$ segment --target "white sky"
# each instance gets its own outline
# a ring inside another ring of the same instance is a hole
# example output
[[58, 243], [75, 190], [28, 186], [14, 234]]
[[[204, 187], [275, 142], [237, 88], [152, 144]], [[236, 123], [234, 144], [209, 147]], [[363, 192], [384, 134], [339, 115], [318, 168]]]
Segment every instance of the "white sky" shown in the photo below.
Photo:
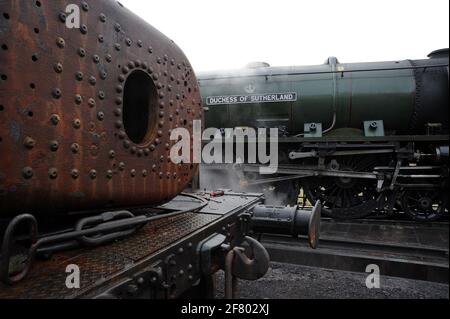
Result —
[[449, 48], [449, 0], [270, 0], [119, 0], [122, 4], [137, 14], [176, 42], [187, 56], [196, 71], [236, 68], [241, 68], [250, 62], [265, 61], [274, 66], [321, 64], [330, 56], [337, 56], [341, 63], [423, 58], [434, 49]]

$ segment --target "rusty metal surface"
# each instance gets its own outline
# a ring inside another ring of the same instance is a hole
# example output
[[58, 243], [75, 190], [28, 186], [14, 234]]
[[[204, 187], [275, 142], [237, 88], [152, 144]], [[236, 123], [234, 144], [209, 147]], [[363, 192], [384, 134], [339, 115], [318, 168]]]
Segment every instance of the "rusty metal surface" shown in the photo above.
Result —
[[[119, 272], [123, 271], [132, 266], [137, 262], [151, 255], [203, 227], [217, 220], [219, 216], [203, 214], [189, 213], [159, 220], [145, 227], [132, 237], [112, 244], [88, 250], [82, 250], [57, 254], [51, 260], [38, 263], [25, 281], [13, 287], [8, 287], [0, 284], [0, 299], [6, 299], [29, 298], [36, 299], [46, 298], [50, 299], [57, 298], [74, 298], [93, 288], [98, 284], [107, 280]], [[65, 271], [68, 264], [77, 264], [80, 268], [80, 290], [71, 290], [66, 287], [66, 279], [68, 275]]]
[[[174, 127], [186, 127], [192, 133], [192, 120], [202, 118], [201, 101], [196, 78], [188, 61], [179, 48], [169, 39], [115, 1], [102, 0], [86, 1], [14, 0], [0, 3], [0, 216], [27, 211], [37, 215], [51, 211], [83, 210], [105, 207], [137, 206], [161, 202], [173, 197], [184, 189], [198, 169], [197, 165], [175, 165], [169, 160], [171, 142], [169, 136]], [[81, 29], [66, 28], [63, 13], [70, 2], [80, 6]], [[133, 94], [146, 99], [144, 104], [148, 111], [133, 113], [141, 105], [134, 100]], [[146, 131], [135, 131], [140, 117], [148, 118]]]

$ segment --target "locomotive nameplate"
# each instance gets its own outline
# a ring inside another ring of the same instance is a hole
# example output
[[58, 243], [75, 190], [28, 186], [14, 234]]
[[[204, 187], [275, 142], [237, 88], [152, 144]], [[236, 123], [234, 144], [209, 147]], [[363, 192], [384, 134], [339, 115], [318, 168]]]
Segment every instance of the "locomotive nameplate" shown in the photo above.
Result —
[[288, 93], [272, 93], [258, 94], [240, 95], [218, 96], [212, 96], [206, 98], [206, 105], [215, 105], [238, 104], [265, 103], [291, 102], [297, 101], [298, 97], [297, 93], [290, 92]]

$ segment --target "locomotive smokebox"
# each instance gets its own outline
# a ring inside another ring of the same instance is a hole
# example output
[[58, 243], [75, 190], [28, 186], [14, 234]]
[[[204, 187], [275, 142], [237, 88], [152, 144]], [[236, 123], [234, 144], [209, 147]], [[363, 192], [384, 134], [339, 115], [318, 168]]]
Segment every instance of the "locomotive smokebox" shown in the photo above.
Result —
[[252, 223], [252, 228], [255, 233], [290, 235], [294, 237], [301, 235], [308, 236], [309, 243], [312, 248], [317, 248], [319, 240], [321, 211], [321, 203], [317, 202], [314, 207], [310, 210], [301, 209], [297, 206], [291, 207], [279, 207], [260, 205], [256, 206], [253, 210]]
[[119, 2], [106, 0], [84, 1], [17, 0], [19, 1], [0, 1], [0, 215], [30, 212], [36, 215], [52, 212], [61, 212], [147, 205], [162, 202], [172, 198], [184, 189], [197, 171], [197, 165], [186, 164], [176, 165], [170, 159], [170, 149], [175, 141], [170, 141], [170, 132], [177, 127], [184, 127], [192, 134], [192, 121], [202, 117], [201, 100], [195, 75], [185, 55], [171, 40], [122, 6]]

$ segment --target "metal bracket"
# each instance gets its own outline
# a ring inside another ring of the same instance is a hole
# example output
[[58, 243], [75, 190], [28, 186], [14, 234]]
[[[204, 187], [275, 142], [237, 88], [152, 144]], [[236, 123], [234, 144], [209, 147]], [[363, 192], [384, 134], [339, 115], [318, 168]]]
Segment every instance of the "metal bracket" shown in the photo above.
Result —
[[[0, 281], [8, 285], [12, 285], [19, 282], [26, 277], [31, 267], [35, 254], [36, 250], [37, 236], [38, 232], [36, 219], [31, 214], [24, 214], [15, 217], [9, 224], [4, 234], [1, 250], [0, 273]], [[28, 226], [28, 233], [31, 244], [26, 256], [22, 269], [15, 271], [11, 268], [12, 251], [14, 240], [14, 233], [25, 224]], [[14, 272], [14, 276], [10, 274]]]
[[203, 274], [208, 275], [212, 274], [211, 270], [213, 262], [212, 261], [212, 252], [217, 249], [220, 249], [225, 242], [226, 236], [222, 234], [216, 233], [199, 243], [197, 250], [200, 256], [200, 268]]
[[365, 136], [368, 137], [381, 137], [385, 136], [384, 126], [384, 122], [381, 120], [375, 120], [373, 121], [365, 121], [364, 124], [364, 128]]
[[317, 137], [322, 137], [322, 123], [305, 123], [304, 126], [304, 137], [308, 138]]

